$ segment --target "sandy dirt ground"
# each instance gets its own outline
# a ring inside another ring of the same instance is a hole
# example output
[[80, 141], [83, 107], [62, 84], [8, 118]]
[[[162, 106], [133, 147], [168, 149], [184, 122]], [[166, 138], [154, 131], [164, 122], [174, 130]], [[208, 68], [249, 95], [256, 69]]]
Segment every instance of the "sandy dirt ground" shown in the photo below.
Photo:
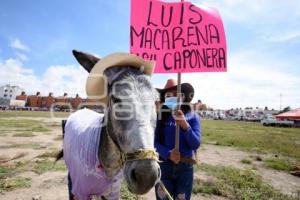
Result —
[[206, 144], [201, 147], [199, 154], [199, 157], [201, 162], [213, 165], [218, 165], [231, 166], [242, 169], [247, 169], [255, 167], [259, 175], [262, 176], [263, 180], [271, 185], [276, 189], [280, 191], [285, 194], [293, 194], [297, 193], [300, 189], [300, 178], [292, 175], [286, 172], [279, 171], [265, 168], [262, 162], [258, 161], [252, 161], [252, 165], [244, 164], [240, 160], [259, 157], [262, 159], [272, 157], [275, 155], [267, 154], [258, 154], [241, 151], [237, 150], [233, 148], [213, 145]]
[[[273, 155], [264, 154], [256, 155], [258, 154], [241, 151], [233, 148], [213, 145], [209, 144], [204, 144], [198, 154], [200, 162], [212, 165], [218, 165], [231, 166], [243, 169], [249, 168], [254, 166], [265, 181], [283, 193], [290, 194], [300, 190], [300, 178], [295, 177], [287, 173], [264, 168], [262, 162], [256, 161], [249, 165], [241, 163], [241, 159], [246, 159], [252, 156], [268, 157]], [[58, 139], [61, 136], [60, 119], [55, 120], [55, 121], [43, 118], [33, 118], [31, 119], [42, 121], [51, 126], [51, 131], [46, 133], [34, 133], [35, 136], [31, 137], [12, 137], [12, 134], [7, 134], [0, 137], [0, 147], [3, 146], [28, 143], [36, 143], [40, 145], [38, 149], [26, 148], [0, 148], [0, 160], [1, 164], [9, 165], [17, 161], [34, 161], [38, 155], [40, 155], [48, 151], [59, 150], [62, 146], [62, 141]], [[17, 176], [32, 178], [31, 186], [28, 188], [17, 189], [0, 194], [0, 199], [7, 200], [63, 200], [68, 199], [66, 172], [55, 171], [53, 172], [49, 171], [40, 175], [30, 171], [25, 171]], [[203, 195], [193, 195], [191, 199], [198, 200], [225, 200], [226, 198], [208, 195]], [[153, 188], [149, 193], [143, 196], [142, 199], [147, 199], [151, 200], [156, 199]], [[197, 173], [194, 178], [206, 179], [205, 174]], [[8, 161], [9, 160], [21, 154], [20, 158]]]

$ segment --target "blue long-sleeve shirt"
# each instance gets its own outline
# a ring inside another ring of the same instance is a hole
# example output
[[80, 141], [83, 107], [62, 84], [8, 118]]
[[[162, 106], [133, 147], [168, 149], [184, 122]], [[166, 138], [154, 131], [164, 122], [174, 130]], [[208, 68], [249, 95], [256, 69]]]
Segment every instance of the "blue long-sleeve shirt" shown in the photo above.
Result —
[[[201, 141], [201, 127], [199, 115], [193, 112], [189, 112], [184, 115], [187, 121], [190, 126], [186, 131], [180, 128], [179, 141], [179, 149], [181, 156], [190, 157], [193, 155], [193, 151], [197, 149], [200, 145]], [[176, 123], [174, 118], [170, 115], [166, 120], [164, 129], [162, 134], [164, 134], [162, 143], [160, 138], [161, 120], [157, 120], [157, 124], [155, 132], [155, 140], [154, 144], [156, 149], [161, 157], [165, 160], [169, 157], [171, 150], [175, 148], [175, 141]]]

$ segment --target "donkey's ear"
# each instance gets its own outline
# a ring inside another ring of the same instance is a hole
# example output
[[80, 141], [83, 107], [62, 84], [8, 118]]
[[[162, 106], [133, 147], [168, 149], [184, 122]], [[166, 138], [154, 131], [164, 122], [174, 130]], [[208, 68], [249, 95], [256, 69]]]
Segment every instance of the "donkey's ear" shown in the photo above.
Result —
[[81, 52], [76, 50], [73, 50], [72, 52], [77, 61], [86, 69], [86, 71], [90, 72], [94, 66], [94, 65], [101, 59], [97, 57], [90, 54]]

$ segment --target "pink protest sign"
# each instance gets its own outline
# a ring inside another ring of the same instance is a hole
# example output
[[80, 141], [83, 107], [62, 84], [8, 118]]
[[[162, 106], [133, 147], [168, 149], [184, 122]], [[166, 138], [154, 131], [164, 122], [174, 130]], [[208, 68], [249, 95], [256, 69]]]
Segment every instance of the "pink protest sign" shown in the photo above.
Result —
[[156, 64], [155, 73], [200, 72], [227, 72], [227, 54], [225, 33], [222, 21], [219, 14], [216, 10], [200, 8], [189, 2], [183, 2], [169, 3], [156, 0], [131, 0], [131, 15], [130, 38], [130, 52], [149, 60], [156, 60]]

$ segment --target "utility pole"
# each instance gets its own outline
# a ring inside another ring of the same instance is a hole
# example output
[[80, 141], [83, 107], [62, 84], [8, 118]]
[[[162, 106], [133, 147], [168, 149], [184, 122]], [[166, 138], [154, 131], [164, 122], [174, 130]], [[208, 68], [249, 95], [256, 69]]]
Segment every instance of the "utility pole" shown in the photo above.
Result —
[[280, 112], [282, 109], [282, 94], [280, 92]]

